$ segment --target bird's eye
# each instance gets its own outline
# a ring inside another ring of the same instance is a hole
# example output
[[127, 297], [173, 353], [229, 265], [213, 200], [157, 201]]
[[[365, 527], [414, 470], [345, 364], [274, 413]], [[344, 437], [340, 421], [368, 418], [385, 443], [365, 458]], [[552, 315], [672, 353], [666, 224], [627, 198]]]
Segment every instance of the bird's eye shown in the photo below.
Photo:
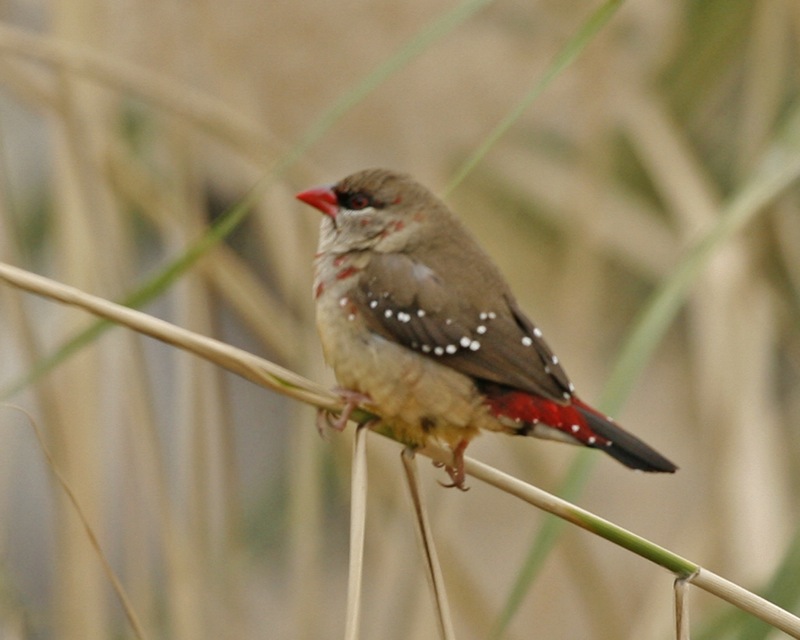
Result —
[[372, 205], [372, 202], [369, 196], [361, 192], [354, 192], [356, 193], [344, 194], [341, 199], [343, 200], [342, 205], [347, 209], [355, 211], [364, 209]]

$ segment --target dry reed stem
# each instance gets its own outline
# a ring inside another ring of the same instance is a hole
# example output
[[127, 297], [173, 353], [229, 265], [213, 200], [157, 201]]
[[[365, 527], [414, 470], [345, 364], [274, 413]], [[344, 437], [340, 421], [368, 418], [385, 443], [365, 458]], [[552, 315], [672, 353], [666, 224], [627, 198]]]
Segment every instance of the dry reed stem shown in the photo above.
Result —
[[354, 442], [351, 488], [350, 541], [350, 556], [349, 561], [345, 640], [358, 640], [359, 634], [361, 605], [366, 514], [367, 508], [367, 491], [368, 487], [366, 445], [369, 430], [366, 424], [361, 424], [357, 427]]
[[83, 292], [77, 289], [0, 262], [0, 278], [22, 289], [74, 306], [82, 308], [96, 315], [197, 355], [233, 372], [250, 381], [296, 399], [324, 409], [336, 410], [341, 408], [341, 400], [329, 390], [269, 361], [217, 340], [184, 329], [144, 313]]
[[[586, 216], [585, 209], [570, 199], [564, 199], [564, 193], [575, 193], [583, 184], [591, 183], [592, 175], [586, 169], [534, 150], [510, 148], [492, 161], [492, 169], [498, 174], [500, 182], [532, 202], [543, 202], [546, 206], [536, 210], [536, 215], [544, 216], [551, 222], [566, 227], [580, 227], [598, 250], [617, 256], [637, 272], [659, 280], [672, 268], [679, 254], [674, 234], [666, 224], [661, 221], [653, 208], [620, 185], [603, 186], [603, 216]], [[535, 181], [529, 180], [532, 174], [540, 177]], [[618, 229], [626, 229], [626, 234], [620, 234]]]
[[[465, 468], [468, 474], [544, 510], [609, 540], [648, 559], [654, 559], [638, 551], [630, 542], [644, 542], [667, 561], [660, 564], [687, 581], [751, 614], [796, 638], [800, 638], [800, 619], [782, 608], [739, 586], [697, 565], [620, 528], [585, 510], [481, 462], [465, 457]], [[435, 450], [427, 446], [426, 453], [437, 459], [448, 460], [448, 452]], [[622, 533], [627, 540], [619, 539]], [[684, 565], [682, 570], [679, 565]]]
[[24, 408], [14, 405], [7, 405], [26, 416], [35, 436], [39, 447], [45, 457], [48, 466], [67, 497], [82, 525], [88, 540], [101, 563], [104, 572], [118, 598], [122, 609], [136, 637], [140, 640], [145, 640], [150, 636], [146, 634], [139, 618], [122, 584], [112, 567], [86, 514], [70, 484], [57, 465], [54, 457], [46, 443], [37, 423], [33, 418]]
[[677, 578], [674, 583], [675, 607], [676, 640], [690, 640], [689, 605], [689, 598], [688, 581], [684, 578]]
[[[0, 263], [0, 279], [31, 292], [76, 306], [207, 359], [251, 381], [317, 407], [335, 411], [341, 409], [341, 402], [333, 393], [292, 372], [242, 350], [180, 328], [142, 313], [107, 301], [4, 263]], [[727, 601], [796, 638], [800, 638], [800, 619], [776, 605], [737, 585], [673, 553], [594, 515], [589, 512], [490, 466], [465, 457], [465, 469], [469, 475], [600, 536], [663, 566], [689, 582]], [[444, 447], [431, 443], [419, 452], [438, 462], [452, 465], [452, 453]]]
[[689, 582], [749, 613], [755, 617], [786, 633], [794, 638], [800, 638], [800, 619], [787, 611], [732, 582], [712, 572], [700, 567], [696, 573], [688, 578]]
[[160, 75], [151, 69], [147, 69], [76, 44], [54, 38], [37, 35], [5, 25], [0, 25], [0, 52], [49, 63], [59, 68], [92, 80], [125, 93], [134, 93], [150, 101], [159, 107], [217, 137], [249, 156], [252, 160], [261, 161], [279, 145], [274, 137], [261, 126], [251, 121], [225, 103], [200, 92], [192, 90], [168, 77]]
[[426, 572], [432, 593], [435, 614], [436, 614], [440, 638], [444, 640], [454, 640], [455, 636], [450, 609], [445, 588], [444, 579], [428, 519], [415, 457], [414, 448], [406, 447], [403, 451], [401, 456], [410, 496], [414, 510], [417, 535], [425, 562]]

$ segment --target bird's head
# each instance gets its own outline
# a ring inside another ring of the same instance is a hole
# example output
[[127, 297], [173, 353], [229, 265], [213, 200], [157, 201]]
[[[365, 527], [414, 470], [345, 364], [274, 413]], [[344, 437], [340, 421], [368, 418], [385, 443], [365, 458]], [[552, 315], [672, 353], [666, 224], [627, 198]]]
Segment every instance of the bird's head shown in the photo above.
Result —
[[420, 233], [422, 228], [429, 225], [437, 218], [449, 216], [447, 210], [430, 191], [406, 175], [382, 169], [368, 169], [353, 174], [332, 185], [318, 187], [296, 194], [298, 199], [320, 210], [324, 215], [321, 229], [320, 248], [324, 252], [339, 253], [363, 250], [371, 250], [386, 253], [406, 251], [427, 234]]

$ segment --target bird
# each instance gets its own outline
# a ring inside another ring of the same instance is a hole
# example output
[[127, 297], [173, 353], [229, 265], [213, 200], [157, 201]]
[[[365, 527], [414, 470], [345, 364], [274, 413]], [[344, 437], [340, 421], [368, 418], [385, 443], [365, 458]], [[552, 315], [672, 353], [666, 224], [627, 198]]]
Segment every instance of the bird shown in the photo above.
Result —
[[434, 193], [405, 173], [380, 168], [361, 170], [334, 183], [301, 191], [296, 198], [322, 212], [318, 249], [313, 262], [316, 323], [325, 361], [332, 367], [344, 405], [338, 420], [326, 422], [340, 431], [358, 406], [376, 415], [394, 438], [415, 450], [434, 440], [452, 450], [452, 463], [443, 465], [451, 481], [443, 486], [465, 489], [464, 453], [472, 438], [485, 431], [552, 439], [601, 450], [630, 468], [650, 472], [675, 472], [675, 464], [579, 398], [559, 359], [544, 340], [541, 330], [523, 312], [501, 272], [459, 218]]

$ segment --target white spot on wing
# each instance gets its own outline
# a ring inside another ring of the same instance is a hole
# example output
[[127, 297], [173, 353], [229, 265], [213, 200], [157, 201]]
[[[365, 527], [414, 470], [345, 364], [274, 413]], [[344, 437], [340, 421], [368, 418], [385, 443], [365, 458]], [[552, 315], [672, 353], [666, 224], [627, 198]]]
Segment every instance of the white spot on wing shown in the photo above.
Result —
[[486, 333], [487, 329], [485, 325], [480, 325], [476, 327], [476, 332], [481, 335]]
[[580, 429], [579, 425], [575, 424], [574, 424], [570, 426], [572, 433], [577, 433]]
[[369, 305], [371, 309], [375, 309], [378, 305], [378, 301], [377, 300], [374, 300], [370, 301]]
[[470, 347], [471, 343], [472, 342], [470, 338], [466, 336], [465, 336], [460, 339], [459, 343], [462, 347], [466, 348]]
[[387, 318], [391, 318], [393, 314], [393, 310], [391, 309], [386, 309], [384, 313], [385, 317]]
[[540, 329], [537, 327], [535, 327], [533, 331], [534, 336], [538, 338], [540, 338], [542, 337], [542, 333]]
[[421, 350], [425, 353], [430, 353], [431, 349], [431, 348], [429, 345], [425, 344], [423, 344], [421, 348]]
[[343, 307], [347, 305], [349, 300], [348, 299], [346, 296], [343, 296], [343, 297], [339, 299], [339, 304], [342, 308]]
[[481, 345], [479, 341], [475, 340], [474, 340], [470, 342], [469, 346], [470, 350], [475, 351], [479, 350]]
[[533, 344], [533, 340], [528, 336], [523, 336], [521, 340], [522, 344], [527, 347], [531, 346]]
[[422, 309], [418, 309], [417, 312], [417, 316], [420, 318], [424, 317], [426, 314], [426, 312]]
[[397, 315], [397, 319], [401, 322], [406, 323], [410, 321], [411, 317], [408, 313], [404, 312], [398, 312]]
[[558, 365], [559, 361], [556, 355], [552, 355], [551, 359], [553, 364], [556, 365]]
[[444, 349], [440, 346], [438, 346], [434, 348], [434, 354], [440, 356], [444, 354]]
[[446, 352], [451, 355], [456, 353], [457, 349], [456, 345], [451, 344], [446, 346]]

